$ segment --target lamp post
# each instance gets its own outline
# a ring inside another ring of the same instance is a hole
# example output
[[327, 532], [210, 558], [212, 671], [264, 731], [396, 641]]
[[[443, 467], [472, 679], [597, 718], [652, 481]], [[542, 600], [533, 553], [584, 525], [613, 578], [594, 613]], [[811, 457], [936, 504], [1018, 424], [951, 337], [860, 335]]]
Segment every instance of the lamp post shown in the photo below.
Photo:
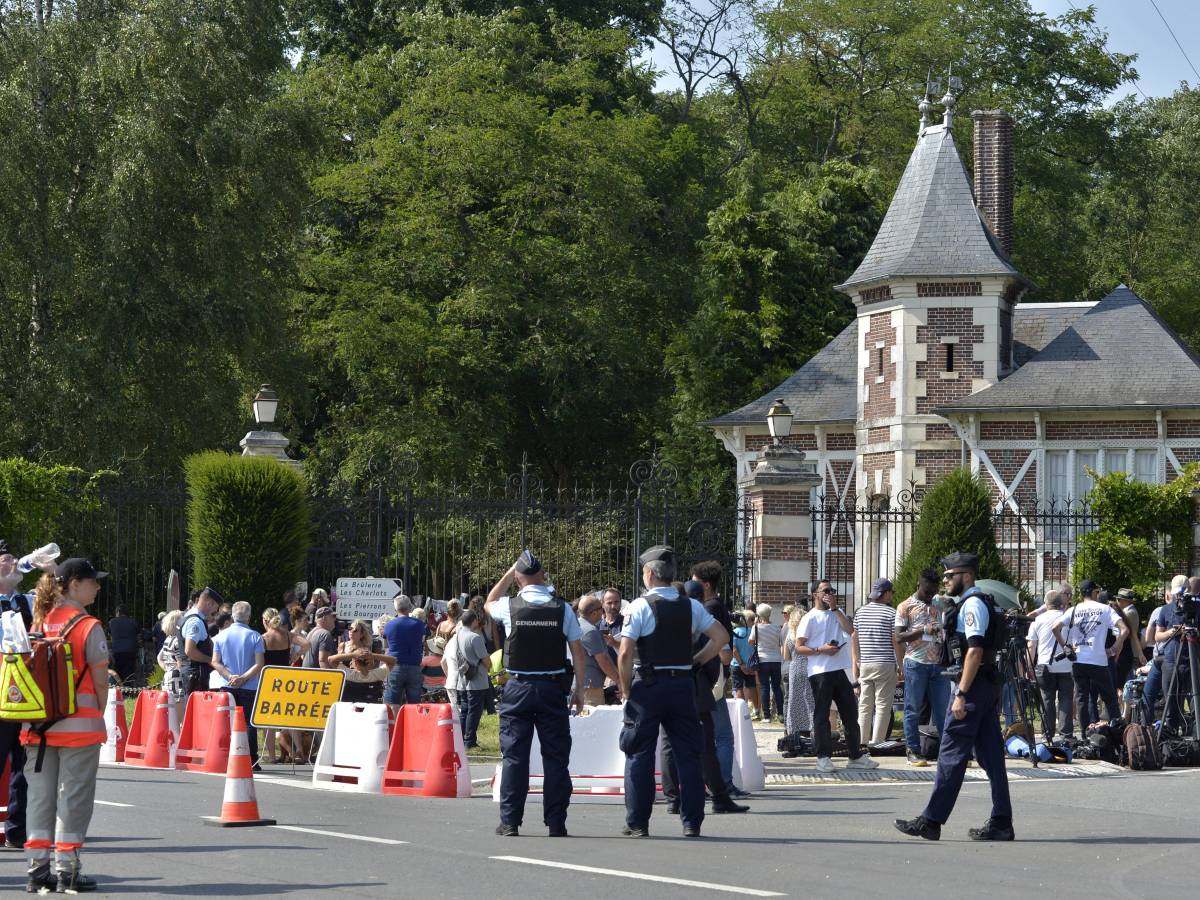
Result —
[[773, 439], [774, 446], [778, 448], [790, 434], [793, 420], [793, 414], [782, 398], [777, 398], [767, 412], [767, 421], [769, 432]]
[[281, 433], [272, 429], [279, 404], [278, 394], [267, 384], [263, 384], [259, 389], [251, 403], [255, 421], [259, 428], [249, 431], [240, 442], [243, 456], [258, 456], [272, 458], [298, 470], [303, 468], [301, 463], [288, 457], [286, 451], [290, 441]]

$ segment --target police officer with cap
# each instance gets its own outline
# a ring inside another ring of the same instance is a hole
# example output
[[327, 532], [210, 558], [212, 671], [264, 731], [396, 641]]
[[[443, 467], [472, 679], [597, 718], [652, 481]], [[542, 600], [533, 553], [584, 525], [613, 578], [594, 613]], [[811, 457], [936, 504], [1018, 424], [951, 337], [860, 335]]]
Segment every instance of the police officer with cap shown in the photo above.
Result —
[[[500, 788], [500, 823], [495, 830], [498, 835], [518, 837], [528, 793], [530, 747], [535, 728], [541, 745], [544, 776], [543, 816], [551, 837], [567, 837], [566, 818], [572, 790], [569, 768], [571, 741], [568, 699], [572, 694], [577, 712], [583, 709], [583, 693], [580, 680], [586, 666], [579, 621], [567, 603], [557, 596], [539, 560], [526, 549], [489, 593], [485, 610], [502, 626], [505, 635], [504, 664], [508, 676], [498, 706], [502, 766]], [[568, 647], [577, 677], [573, 684], [567, 665]], [[514, 580], [520, 589], [513, 598], [506, 596]]]
[[960, 664], [961, 670], [940, 743], [934, 791], [923, 813], [911, 820], [896, 819], [895, 828], [908, 835], [937, 840], [954, 807], [972, 750], [989, 778], [992, 798], [992, 814], [982, 828], [970, 828], [967, 835], [973, 840], [1013, 840], [1012, 812], [1004, 758], [1003, 740], [999, 723], [999, 706], [1002, 684], [995, 657], [1002, 640], [1002, 613], [975, 584], [979, 560], [975, 554], [959, 552], [942, 559], [943, 582], [953, 601], [945, 611], [943, 623], [950, 676]]
[[[667, 732], [679, 778], [679, 801], [684, 837], [699, 837], [704, 814], [704, 786], [701, 762], [703, 736], [692, 670], [712, 659], [729, 640], [729, 634], [700, 603], [679, 592], [671, 584], [676, 571], [674, 550], [661, 544], [645, 551], [639, 558], [646, 593], [630, 605], [622, 632], [618, 657], [619, 688], [625, 703], [624, 725], [618, 743], [627, 757], [624, 778], [626, 817], [625, 836], [647, 837], [649, 820], [655, 796], [655, 759], [660, 725]], [[693, 650], [693, 643], [701, 633], [710, 639], [698, 652]]]
[[180, 634], [183, 645], [183, 656], [180, 667], [183, 678], [185, 697], [196, 691], [208, 691], [211, 672], [214, 643], [208, 632], [208, 621], [215, 615], [224, 599], [216, 589], [210, 585], [203, 589], [193, 605], [186, 612], [180, 624]]

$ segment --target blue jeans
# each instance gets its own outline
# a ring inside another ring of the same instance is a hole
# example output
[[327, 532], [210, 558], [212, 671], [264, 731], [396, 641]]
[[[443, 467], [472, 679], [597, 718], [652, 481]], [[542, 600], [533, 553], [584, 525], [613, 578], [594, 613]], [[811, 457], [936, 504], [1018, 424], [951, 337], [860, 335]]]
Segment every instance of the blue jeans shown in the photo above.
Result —
[[722, 777], [727, 787], [733, 785], [732, 771], [735, 747], [735, 738], [726, 700], [720, 699], [712, 712], [712, 716], [717, 757]]
[[783, 699], [781, 662], [770, 662], [760, 661], [758, 668], [758, 680], [760, 704], [760, 709], [764, 718], [769, 718], [771, 714], [771, 698], [773, 693], [775, 700], [775, 714], [782, 719], [785, 711]]
[[1157, 702], [1163, 692], [1162, 677], [1162, 666], [1159, 660], [1155, 660], [1150, 667], [1143, 690], [1143, 702], [1146, 712], [1146, 720], [1147, 724], [1154, 724]]
[[477, 745], [477, 731], [482, 716], [487, 689], [475, 690], [469, 690], [459, 689], [457, 693], [457, 704], [462, 725], [465, 747], [471, 749]]
[[384, 702], [393, 705], [415, 704], [420, 702], [423, 690], [423, 678], [420, 665], [404, 665], [396, 664], [388, 676], [384, 696]]
[[903, 664], [905, 681], [904, 690], [904, 731], [906, 746], [914, 753], [920, 753], [919, 717], [924, 704], [927, 700], [931, 707], [931, 720], [941, 734], [949, 702], [951, 685], [944, 673], [944, 667], [935, 664], [919, 663], [906, 658]]

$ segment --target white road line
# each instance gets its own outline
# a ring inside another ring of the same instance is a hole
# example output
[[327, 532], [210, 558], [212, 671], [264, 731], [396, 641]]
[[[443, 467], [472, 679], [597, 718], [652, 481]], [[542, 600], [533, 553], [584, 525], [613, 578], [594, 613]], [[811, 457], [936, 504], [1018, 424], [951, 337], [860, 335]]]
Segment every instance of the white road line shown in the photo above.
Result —
[[124, 808], [134, 808], [132, 804], [123, 803], [111, 801], [97, 800], [93, 803], [101, 805]]
[[278, 829], [310, 834], [391, 845], [403, 845], [409, 843], [405, 841], [345, 833], [288, 825], [274, 825], [270, 827]]
[[783, 893], [676, 878], [618, 870], [513, 856], [493, 856], [488, 859], [503, 861], [507, 861], [574, 871], [684, 886], [759, 897], [782, 897], [787, 895]]

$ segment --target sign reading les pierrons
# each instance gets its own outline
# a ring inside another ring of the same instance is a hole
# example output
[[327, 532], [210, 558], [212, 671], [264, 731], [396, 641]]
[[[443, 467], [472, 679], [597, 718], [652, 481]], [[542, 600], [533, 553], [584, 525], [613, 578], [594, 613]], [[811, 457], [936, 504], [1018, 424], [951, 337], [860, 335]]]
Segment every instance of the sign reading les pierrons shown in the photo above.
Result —
[[357, 619], [374, 620], [386, 613], [390, 614], [394, 613], [393, 597], [402, 592], [402, 586], [398, 581], [388, 578], [339, 578], [336, 583], [336, 614], [338, 619], [346, 621]]
[[251, 716], [252, 726], [260, 728], [276, 728], [323, 731], [332, 705], [340, 700], [345, 674], [339, 670], [310, 669], [281, 666], [268, 666], [263, 669]]

